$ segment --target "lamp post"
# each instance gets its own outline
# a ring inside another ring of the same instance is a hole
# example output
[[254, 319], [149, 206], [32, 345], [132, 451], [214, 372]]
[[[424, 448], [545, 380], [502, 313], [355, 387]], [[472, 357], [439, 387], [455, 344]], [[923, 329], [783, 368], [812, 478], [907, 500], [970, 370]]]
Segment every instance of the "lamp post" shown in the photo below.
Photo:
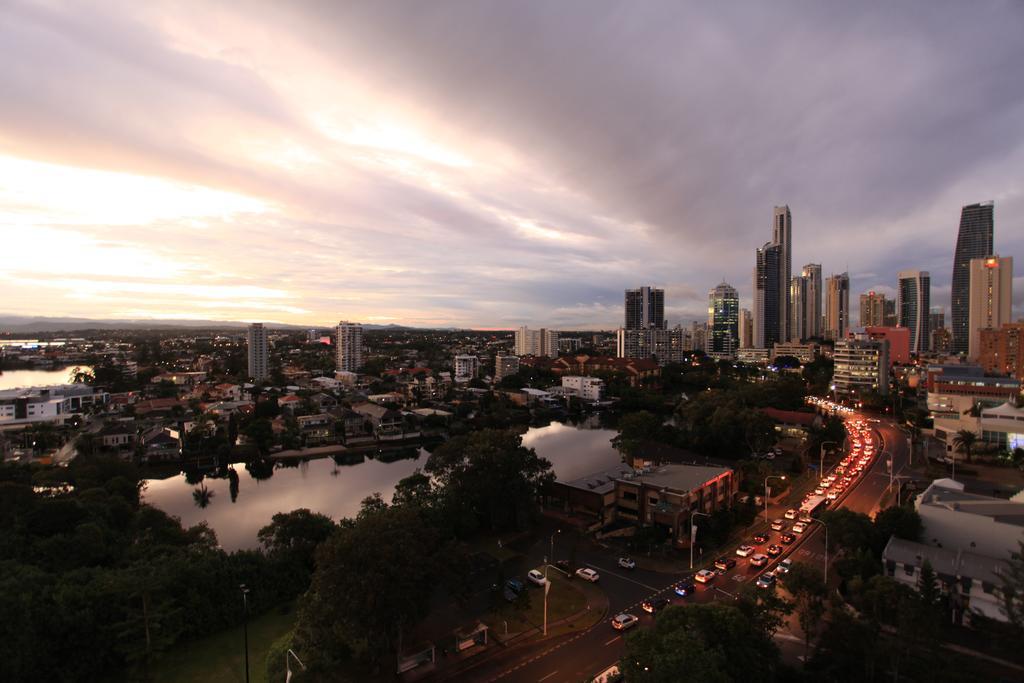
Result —
[[547, 636], [548, 610], [548, 595], [550, 588], [550, 581], [548, 578], [548, 570], [549, 564], [545, 562], [544, 580], [545, 578], [544, 591], [544, 607], [543, 630], [543, 635]]
[[813, 518], [810, 520], [819, 524], [824, 528], [825, 534], [825, 552], [824, 559], [825, 557], [824, 570], [824, 582], [827, 588], [828, 560], [828, 538], [827, 525], [819, 519]]
[[557, 535], [561, 533], [561, 529], [557, 529], [556, 532], [551, 535], [550, 542], [550, 562], [554, 564], [555, 560], [553, 549], [554, 545], [554, 540]]
[[289, 657], [293, 658], [302, 668], [302, 670], [306, 670], [305, 665], [293, 650], [289, 648], [286, 652], [286, 665], [287, 679], [285, 680], [290, 680], [291, 675], [291, 671], [289, 665]]
[[786, 480], [786, 475], [771, 475], [767, 477], [766, 476], [764, 484], [765, 489], [764, 504], [765, 511], [764, 512], [765, 517], [765, 521], [768, 522], [768, 480], [775, 479]]
[[690, 514], [690, 569], [693, 570], [693, 549], [695, 537], [693, 519], [696, 516], [706, 516], [710, 518], [710, 514], [695, 511]]
[[242, 583], [240, 587], [243, 599], [244, 615], [244, 649], [245, 677], [246, 683], [249, 683], [249, 669], [248, 646], [247, 624], [248, 616], [247, 597], [249, 593], [249, 589]]
[[820, 459], [819, 478], [819, 482], [823, 477], [823, 473], [824, 451], [826, 445], [839, 445], [839, 442], [831, 441], [824, 441], [820, 446]]

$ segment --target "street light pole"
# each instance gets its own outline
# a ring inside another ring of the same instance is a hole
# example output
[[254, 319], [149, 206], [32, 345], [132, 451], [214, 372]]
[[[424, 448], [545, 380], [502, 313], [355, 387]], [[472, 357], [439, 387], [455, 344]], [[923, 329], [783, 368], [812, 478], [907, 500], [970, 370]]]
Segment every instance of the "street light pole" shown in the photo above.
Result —
[[832, 441], [824, 441], [820, 446], [820, 459], [819, 478], [819, 482], [823, 477], [823, 473], [824, 451], [826, 445], [838, 445], [838, 442]]
[[707, 516], [710, 518], [710, 514], [695, 511], [690, 514], [690, 569], [693, 570], [693, 549], [695, 537], [694, 531], [693, 520], [694, 516]]
[[771, 479], [779, 479], [784, 481], [787, 477], [784, 475], [771, 475], [766, 478], [764, 484], [765, 489], [764, 504], [764, 509], [765, 521], [768, 522], [768, 481]]
[[240, 589], [243, 597], [244, 617], [244, 649], [245, 677], [246, 683], [249, 683], [249, 661], [247, 628], [248, 616], [247, 597], [249, 593], [249, 589], [244, 584], [240, 584]]
[[555, 562], [553, 547], [555, 536], [561, 533], [561, 529], [557, 529], [556, 532], [551, 535], [550, 544], [550, 562], [553, 563]]
[[828, 536], [827, 525], [819, 519], [813, 518], [810, 520], [819, 524], [824, 528], [825, 536], [825, 551], [824, 578], [824, 582], [827, 588], [828, 561]]

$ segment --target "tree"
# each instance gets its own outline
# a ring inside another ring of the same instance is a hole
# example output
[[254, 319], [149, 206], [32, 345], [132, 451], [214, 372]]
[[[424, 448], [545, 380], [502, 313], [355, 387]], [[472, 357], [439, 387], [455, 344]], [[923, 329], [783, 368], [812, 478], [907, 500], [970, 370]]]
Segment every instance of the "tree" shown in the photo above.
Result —
[[956, 450], [965, 454], [966, 462], [971, 462], [972, 454], [972, 449], [977, 441], [977, 434], [967, 429], [962, 429], [957, 432], [953, 439], [953, 445]]
[[331, 518], [319, 513], [315, 513], [303, 507], [287, 513], [277, 513], [273, 515], [271, 523], [261, 528], [258, 533], [258, 539], [260, 544], [270, 556], [285, 559], [312, 574], [316, 548], [338, 528]]
[[212, 499], [215, 495], [215, 492], [211, 491], [206, 487], [205, 483], [201, 483], [201, 485], [195, 489], [192, 492], [195, 505], [204, 510], [212, 501]]
[[816, 566], [801, 562], [793, 564], [789, 572], [783, 575], [782, 582], [793, 596], [795, 609], [801, 629], [804, 633], [805, 641], [805, 652], [804, 661], [807, 662], [810, 643], [818, 628], [825, 613], [827, 592], [822, 573]]
[[774, 680], [779, 656], [777, 648], [768, 636], [763, 632], [735, 606], [719, 603], [669, 607], [660, 613], [652, 628], [637, 631], [626, 638], [626, 652], [619, 665], [628, 681], [652, 682], [727, 681], [741, 680], [755, 682]]
[[647, 411], [640, 411], [623, 415], [619, 422], [618, 435], [612, 439], [612, 445], [624, 456], [628, 459], [635, 457], [644, 443], [657, 440], [657, 436], [661, 430], [663, 419]]
[[265, 455], [269, 450], [270, 446], [273, 442], [274, 435], [272, 425], [269, 419], [263, 418], [256, 418], [246, 426], [243, 432], [256, 446], [260, 453]]
[[892, 506], [878, 512], [873, 522], [875, 530], [876, 538], [873, 548], [879, 558], [891, 536], [915, 542], [920, 540], [924, 529], [920, 516], [915, 510], [905, 507]]
[[421, 520], [414, 509], [403, 506], [372, 506], [364, 509], [356, 519], [344, 523], [318, 549], [312, 583], [300, 606], [296, 638], [304, 652], [310, 653], [309, 667], [320, 671], [331, 670], [341, 663], [353, 659], [375, 670], [397, 653], [400, 640], [428, 611], [430, 592], [424, 587], [431, 585], [438, 569], [437, 534]]
[[506, 430], [483, 430], [454, 438], [437, 448], [427, 461], [425, 471], [438, 482], [448, 517], [454, 528], [467, 529], [467, 523], [479, 524], [492, 531], [519, 530], [537, 513], [539, 493], [553, 480], [550, 462], [538, 456], [534, 450], [523, 447], [521, 436]]

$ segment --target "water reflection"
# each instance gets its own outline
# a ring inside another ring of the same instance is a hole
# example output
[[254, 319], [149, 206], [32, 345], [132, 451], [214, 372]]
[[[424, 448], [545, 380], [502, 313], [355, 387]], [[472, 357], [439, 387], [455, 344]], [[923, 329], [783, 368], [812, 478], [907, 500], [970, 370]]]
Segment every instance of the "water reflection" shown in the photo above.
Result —
[[[355, 514], [364, 498], [378, 492], [389, 502], [398, 481], [424, 467], [429, 453], [424, 449], [404, 448], [366, 456], [359, 454], [347, 454], [328, 458], [280, 463], [264, 460], [224, 467], [214, 472], [189, 471], [163, 480], [148, 480], [144, 501], [180, 518], [187, 527], [205, 520], [216, 533], [221, 545], [228, 550], [256, 547], [258, 529], [269, 523], [274, 513], [305, 507], [337, 519]], [[615, 433], [607, 429], [588, 429], [553, 423], [545, 427], [532, 428], [523, 435], [523, 443], [551, 461], [556, 475], [566, 479], [576, 478], [619, 462], [619, 456], [609, 442]]]
[[71, 366], [50, 370], [28, 369], [19, 369], [0, 371], [0, 390], [38, 386], [73, 383], [76, 371], [91, 372], [91, 366]]

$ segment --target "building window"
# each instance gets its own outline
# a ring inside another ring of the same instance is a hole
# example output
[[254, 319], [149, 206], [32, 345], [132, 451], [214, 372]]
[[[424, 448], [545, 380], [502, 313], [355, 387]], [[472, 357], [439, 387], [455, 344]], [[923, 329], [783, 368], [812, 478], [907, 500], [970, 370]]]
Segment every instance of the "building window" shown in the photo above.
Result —
[[914, 576], [915, 572], [915, 566], [910, 564], [904, 564], [904, 570], [907, 576]]
[[624, 491], [622, 495], [623, 500], [633, 501], [637, 501], [638, 497], [637, 493], [629, 491]]
[[658, 498], [654, 497], [649, 497], [648, 500], [649, 505], [658, 505], [659, 502]]

